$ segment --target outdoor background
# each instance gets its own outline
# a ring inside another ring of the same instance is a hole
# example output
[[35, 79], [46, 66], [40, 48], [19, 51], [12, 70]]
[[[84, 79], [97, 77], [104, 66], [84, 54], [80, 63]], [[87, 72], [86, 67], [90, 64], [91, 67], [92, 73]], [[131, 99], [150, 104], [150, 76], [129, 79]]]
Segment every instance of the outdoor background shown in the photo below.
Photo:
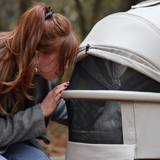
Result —
[[[33, 0], [35, 1], [29, 0], [0, 0], [0, 31], [10, 31], [14, 29], [19, 18], [27, 9], [28, 8], [34, 4], [33, 2], [43, 2], [47, 4], [45, 5], [52, 7], [53, 11], [56, 13], [60, 13], [67, 17], [71, 22], [73, 29], [80, 38], [81, 42], [86, 37], [96, 22], [110, 14], [118, 12], [123, 12], [128, 10], [132, 7], [131, 6], [143, 1], [145, 0]], [[68, 139], [68, 128], [65, 126], [58, 124], [54, 122], [50, 122], [48, 129], [47, 127], [50, 137], [51, 141], [51, 145], [45, 145], [43, 142], [39, 141], [50, 156], [65, 156], [66, 146], [66, 142]], [[73, 68], [73, 66], [71, 66], [68, 71], [65, 72], [63, 79], [63, 81], [68, 81], [70, 78]]]

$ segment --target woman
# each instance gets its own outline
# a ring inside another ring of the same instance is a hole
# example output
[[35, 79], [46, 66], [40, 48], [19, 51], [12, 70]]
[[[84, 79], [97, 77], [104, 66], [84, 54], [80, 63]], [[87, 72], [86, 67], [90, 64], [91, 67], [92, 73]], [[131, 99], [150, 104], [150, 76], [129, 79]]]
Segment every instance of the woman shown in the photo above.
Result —
[[47, 144], [49, 144], [49, 138], [47, 132], [46, 127], [50, 119], [55, 120], [66, 125], [66, 111], [63, 99], [59, 101], [63, 90], [69, 86], [69, 82], [66, 82], [55, 87], [55, 83], [58, 82], [56, 77], [61, 78], [65, 69], [68, 69], [68, 65], [71, 64], [73, 59], [76, 54], [76, 51], [79, 44], [77, 37], [73, 32], [69, 21], [67, 18], [59, 14], [54, 14], [51, 9], [44, 4], [42, 3], [29, 8], [19, 19], [17, 27], [13, 31], [0, 33], [0, 159], [11, 159], [36, 160], [41, 159], [45, 160], [49, 159], [45, 152], [35, 138], [40, 138]]

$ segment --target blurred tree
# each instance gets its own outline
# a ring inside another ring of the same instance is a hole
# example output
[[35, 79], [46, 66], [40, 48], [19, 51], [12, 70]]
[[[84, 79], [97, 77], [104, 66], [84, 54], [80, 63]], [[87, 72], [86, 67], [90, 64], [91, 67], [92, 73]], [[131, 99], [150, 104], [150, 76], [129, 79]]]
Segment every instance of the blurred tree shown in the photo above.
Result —
[[26, 11], [31, 4], [31, 0], [7, 0], [3, 1], [5, 0], [0, 0], [0, 31], [9, 31], [14, 29], [16, 25], [17, 21], [20, 16], [21, 15]]
[[132, 5], [134, 5], [145, 0], [120, 0], [122, 1], [118, 0], [91, 0], [93, 1], [85, 0], [74, 0], [75, 2], [76, 9], [78, 14], [78, 21], [75, 23], [79, 24], [80, 28], [80, 34], [83, 40], [85, 38], [88, 33], [94, 25], [96, 23], [101, 19], [110, 14], [117, 12], [121, 12], [126, 11], [130, 9]]
[[30, 0], [18, 0], [19, 6], [19, 14], [22, 15], [28, 8], [29, 7], [30, 7], [32, 1]]
[[16, 2], [18, 1], [16, 0], [11, 0], [13, 1], [7, 0], [0, 0], [0, 31], [6, 31], [11, 30], [15, 27], [16, 23], [16, 19], [18, 18], [15, 18], [19, 15], [17, 13], [19, 12], [18, 5]]
[[[110, 14], [117, 12], [121, 12], [129, 10], [131, 6], [145, 0], [91, 0], [66, 0], [68, 1], [60, 0], [33, 0], [36, 2], [43, 2], [52, 7], [55, 13], [60, 13], [68, 17], [73, 25], [73, 28], [77, 34], [81, 37], [81, 40], [83, 40], [89, 32], [94, 25], [96, 23], [101, 19]], [[0, 0], [0, 31], [5, 31], [14, 29], [15, 26], [18, 19], [27, 9], [29, 7], [32, 5], [32, 0], [11, 0]]]
[[127, 0], [122, 0], [122, 5], [123, 3], [122, 9], [125, 10], [129, 10], [133, 4], [134, 5], [135, 5], [145, 0], [128, 0], [127, 4], [126, 1]]

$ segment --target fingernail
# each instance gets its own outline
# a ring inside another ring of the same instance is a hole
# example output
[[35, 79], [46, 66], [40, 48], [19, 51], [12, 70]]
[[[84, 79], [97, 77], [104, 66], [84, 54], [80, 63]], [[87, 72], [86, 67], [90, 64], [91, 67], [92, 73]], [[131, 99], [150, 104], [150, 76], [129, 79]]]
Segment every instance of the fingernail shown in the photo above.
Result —
[[67, 87], [69, 85], [64, 85], [64, 87]]
[[63, 91], [58, 92], [61, 94], [62, 92]]
[[65, 83], [67, 83], [69, 86], [70, 82], [69, 81]]

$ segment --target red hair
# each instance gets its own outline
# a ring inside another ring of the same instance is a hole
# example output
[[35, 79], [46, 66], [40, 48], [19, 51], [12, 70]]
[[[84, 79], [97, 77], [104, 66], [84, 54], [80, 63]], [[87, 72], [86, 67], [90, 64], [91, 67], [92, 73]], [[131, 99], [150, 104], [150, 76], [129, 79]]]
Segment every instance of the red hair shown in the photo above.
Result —
[[[36, 64], [35, 55], [36, 50], [37, 50], [44, 54], [52, 54], [54, 50], [60, 49], [60, 67], [59, 69], [61, 74], [60, 77], [62, 76], [64, 71], [64, 67], [67, 61], [71, 64], [77, 52], [76, 53], [79, 43], [78, 38], [71, 29], [71, 25], [68, 19], [60, 14], [53, 13], [51, 18], [45, 18], [45, 14], [49, 12], [49, 10], [45, 4], [41, 3], [33, 6], [26, 11], [20, 18], [18, 22], [17, 26], [13, 31], [9, 32], [4, 32], [0, 33], [0, 108], [3, 113], [8, 114], [13, 114], [17, 111], [18, 107], [17, 108], [18, 103], [26, 97], [31, 100], [34, 98], [29, 95], [29, 90], [35, 86], [32, 83], [33, 78]], [[5, 97], [9, 95], [8, 93], [11, 93], [10, 96], [12, 103], [14, 107], [11, 113], [7, 113], [3, 108], [1, 104]]]

